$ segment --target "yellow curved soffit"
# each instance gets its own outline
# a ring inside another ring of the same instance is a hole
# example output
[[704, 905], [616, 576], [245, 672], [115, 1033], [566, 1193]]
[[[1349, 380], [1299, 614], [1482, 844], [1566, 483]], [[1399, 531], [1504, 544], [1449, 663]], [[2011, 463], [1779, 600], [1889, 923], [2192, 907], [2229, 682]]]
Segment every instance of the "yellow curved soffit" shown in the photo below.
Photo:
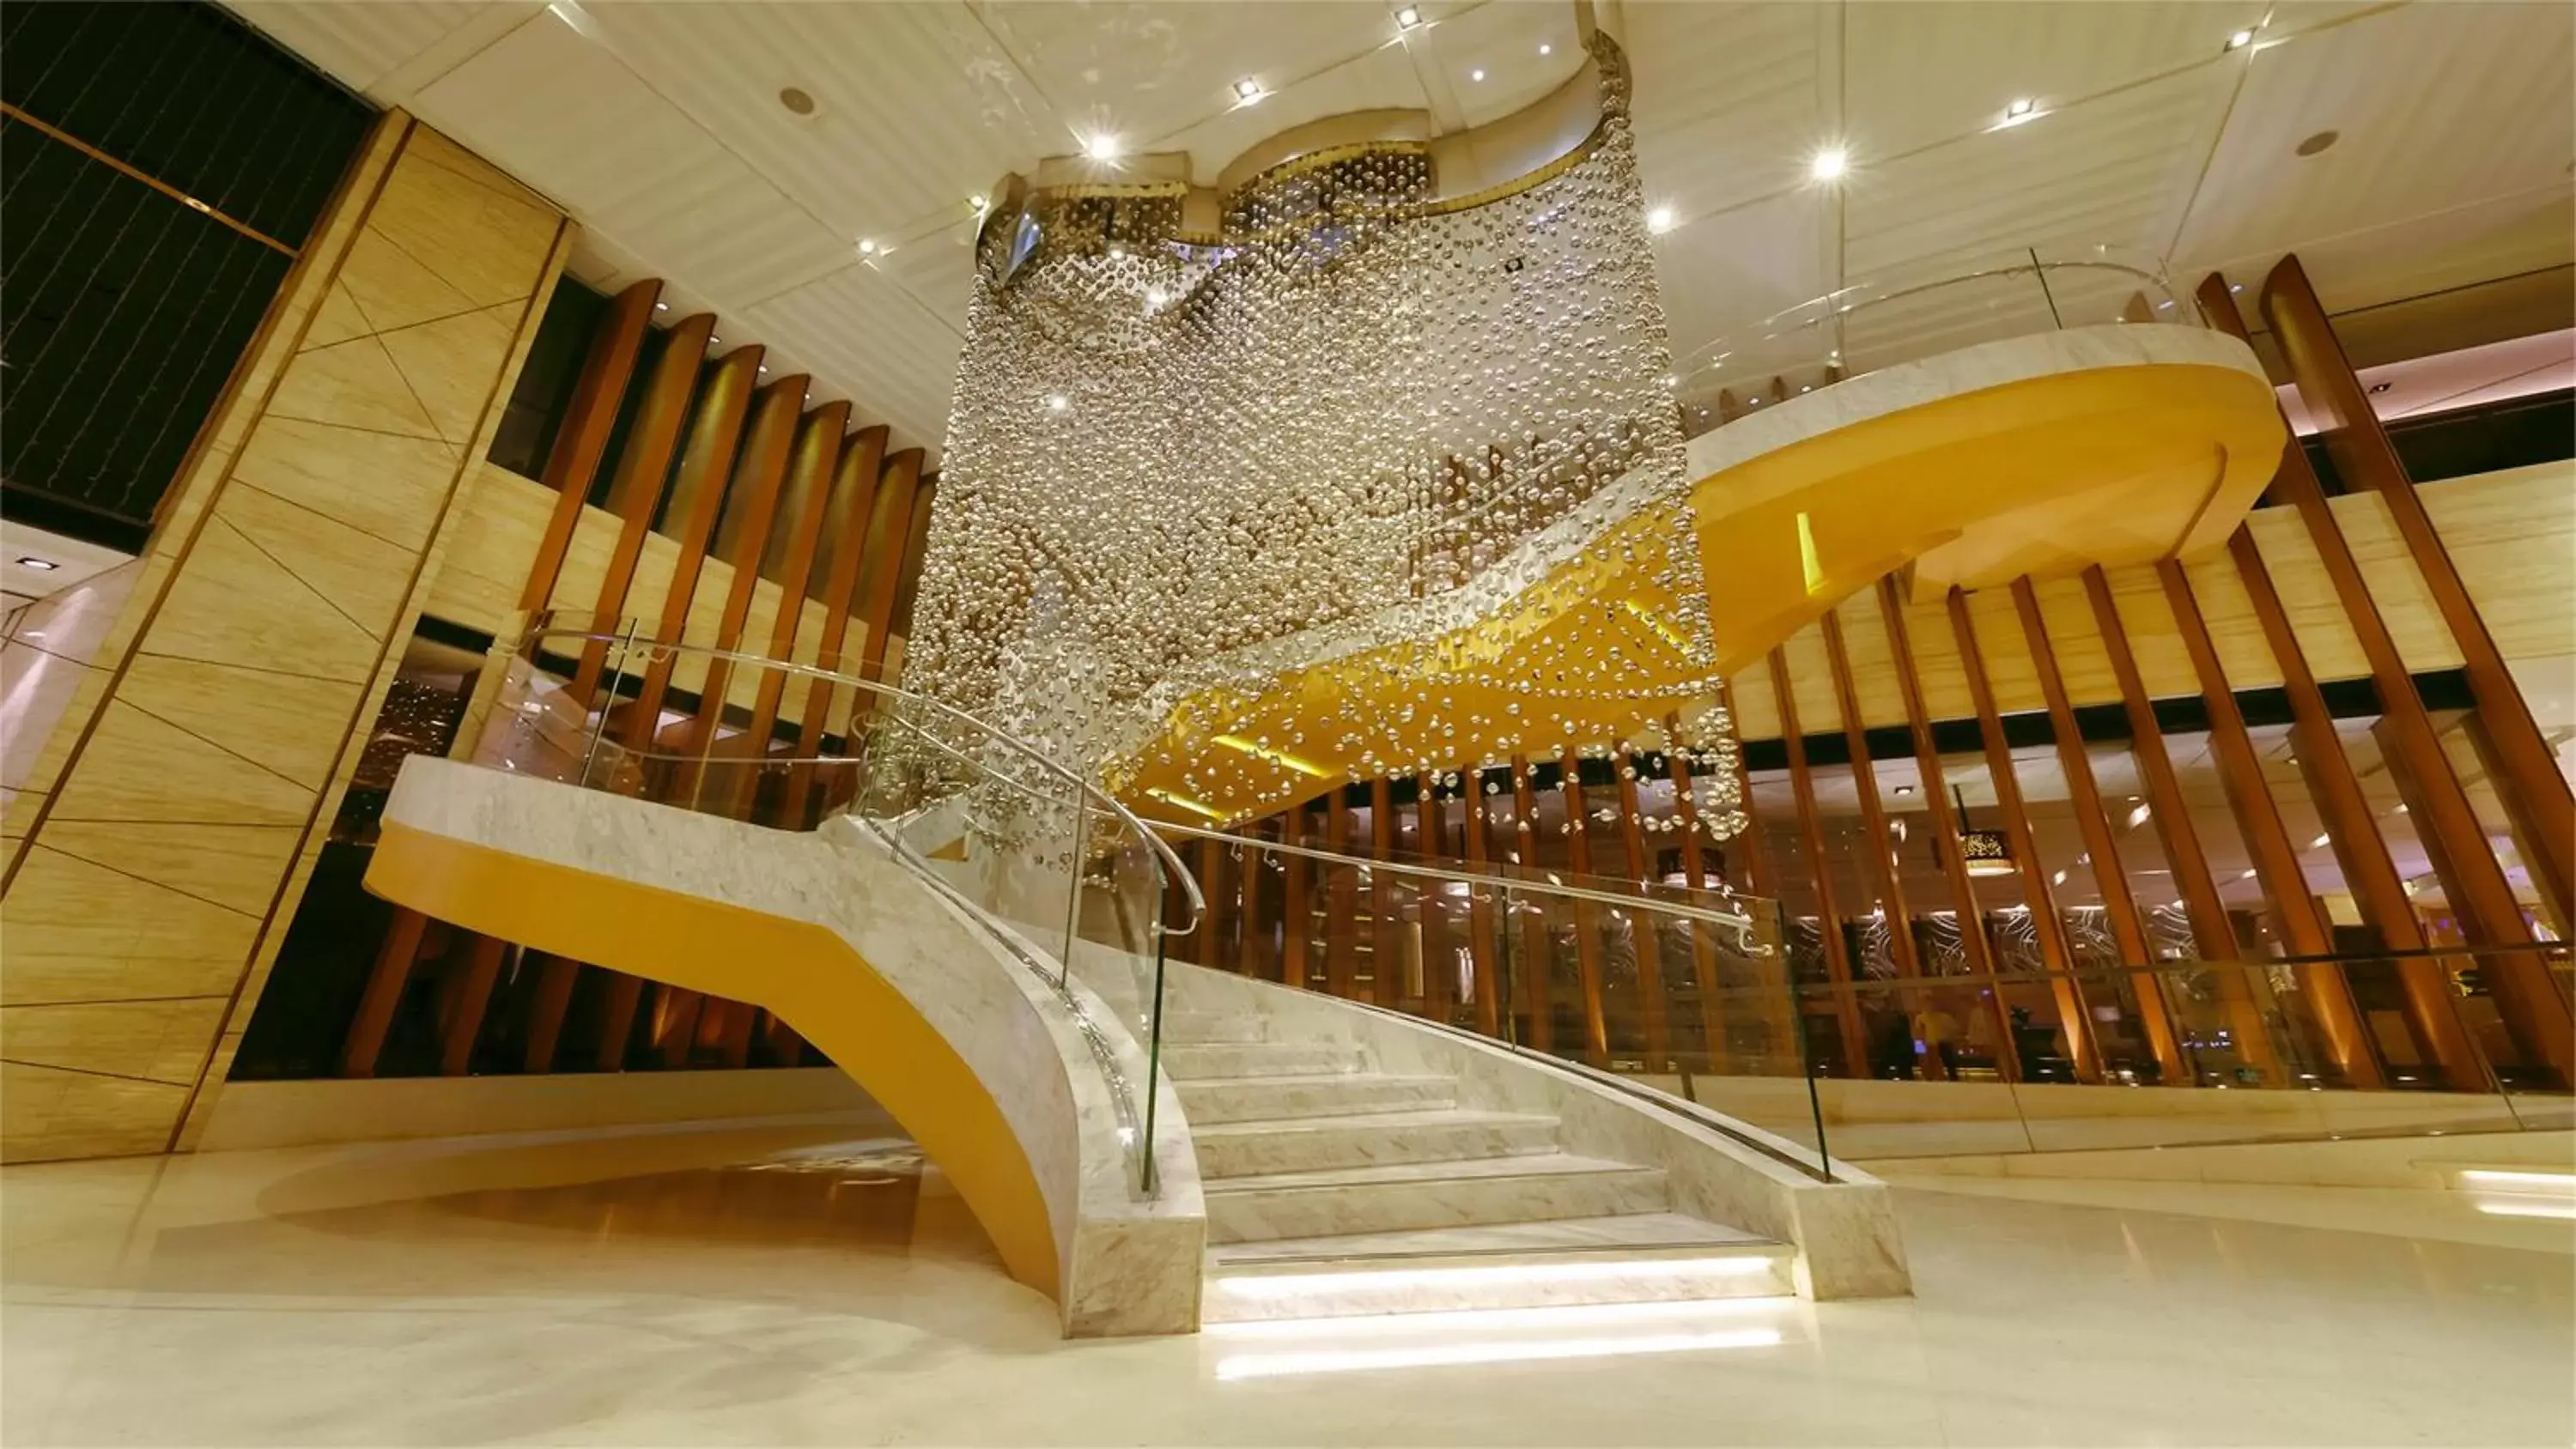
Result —
[[387, 822], [364, 882], [372, 893], [476, 932], [668, 984], [766, 1007], [817, 1046], [882, 1104], [954, 1183], [1016, 1279], [1054, 1298], [1060, 1294], [1057, 1244], [1039, 1182], [997, 1102], [940, 1033], [841, 936], [826, 928], [459, 841]]
[[[1121, 780], [1123, 794], [1168, 818], [1238, 818], [1288, 807], [1363, 773], [1339, 740], [1399, 688], [1425, 692], [1392, 755], [1461, 763], [1634, 737], [1706, 693], [1709, 677], [1738, 673], [1849, 595], [1921, 558], [1943, 567], [1918, 583], [1927, 592], [1998, 585], [2017, 575], [2146, 562], [2222, 543], [2276, 468], [2284, 434], [2273, 393], [2245, 369], [2196, 360], [2075, 369], [1942, 397], [1800, 439], [1713, 472], [1692, 486], [1687, 524], [1675, 509], [1649, 509], [1622, 520], [1487, 622], [1424, 645], [1384, 646], [1288, 673], [1264, 690], [1207, 689], [1176, 706], [1163, 736]], [[1676, 601], [1653, 581], [1667, 550], [1685, 540], [1699, 552], [1716, 667], [1691, 667], [1682, 652]], [[1531, 699], [1506, 686], [1533, 683], [1569, 696]]]

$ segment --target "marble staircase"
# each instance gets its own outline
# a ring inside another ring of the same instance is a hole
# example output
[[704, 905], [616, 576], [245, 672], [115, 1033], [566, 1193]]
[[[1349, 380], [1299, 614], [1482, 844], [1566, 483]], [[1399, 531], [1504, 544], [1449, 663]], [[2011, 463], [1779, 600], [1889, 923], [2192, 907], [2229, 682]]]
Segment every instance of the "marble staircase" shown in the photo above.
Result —
[[1491, 1109], [1464, 1100], [1457, 1079], [1380, 1071], [1361, 1046], [1271, 1039], [1269, 1018], [1176, 1012], [1165, 1019], [1162, 1062], [1191, 1125], [1207, 1212], [1209, 1256], [1203, 1318], [1209, 1323], [1364, 1314], [1776, 1296], [1794, 1293], [1794, 1252], [1789, 1246], [1673, 1211], [1664, 1170], [1563, 1151], [1555, 1117]]

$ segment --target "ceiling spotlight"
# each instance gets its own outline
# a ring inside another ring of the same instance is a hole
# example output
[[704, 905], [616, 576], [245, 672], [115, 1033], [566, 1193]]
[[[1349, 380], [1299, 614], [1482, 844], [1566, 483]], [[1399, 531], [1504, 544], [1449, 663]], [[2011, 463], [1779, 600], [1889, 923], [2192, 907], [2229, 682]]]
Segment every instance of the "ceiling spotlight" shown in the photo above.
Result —
[[2242, 29], [2232, 33], [2227, 39], [2224, 50], [2231, 51], [2243, 48], [2251, 44], [2254, 39], [2254, 31], [2250, 29]]
[[2024, 98], [2014, 100], [2008, 104], [2005, 114], [2007, 121], [2029, 117], [2035, 109], [2035, 101]]
[[1061, 412], [1069, 409], [1069, 400], [1064, 394], [1050, 394], [1046, 399], [1046, 404], [1049, 410], [1055, 412]]
[[985, 195], [977, 194], [967, 198], [970, 209], [980, 212], [986, 210], [989, 204], [989, 200]]
[[709, 347], [721, 345], [721, 338], [711, 334], [709, 340]]
[[2321, 834], [2312, 841], [2312, 848], [2325, 848], [2330, 844], [2331, 836], [2326, 834]]
[[877, 243], [872, 239], [861, 239], [856, 246], [862, 256], [873, 256], [877, 251]]
[[1899, 784], [1894, 787], [1893, 793], [1900, 797], [1914, 794], [1914, 786], [1906, 784]]
[[1841, 148], [1832, 148], [1818, 153], [1811, 163], [1811, 177], [1818, 181], [1833, 181], [1844, 175], [1847, 165], [1847, 155]]
[[1084, 154], [1094, 161], [1114, 161], [1122, 153], [1117, 137], [1103, 133], [1089, 137], [1084, 142]]
[[2239, 880], [2248, 880], [2255, 879], [2258, 873], [2255, 869], [2249, 868], [2240, 873]]
[[1672, 207], [1660, 206], [1652, 209], [1647, 213], [1646, 222], [1650, 232], [1659, 234], [1670, 230], [1677, 223]]
[[762, 375], [766, 375], [770, 370], [767, 365], [763, 364], [757, 367], [757, 372]]
[[1408, 30], [1416, 27], [1422, 22], [1418, 7], [1406, 6], [1396, 10], [1395, 19], [1400, 29]]
[[658, 301], [654, 304], [656, 312], [664, 312], [669, 310], [669, 303]]
[[1542, 42], [1538, 48], [1538, 54], [1543, 57], [1548, 56], [1552, 54], [1552, 44]]
[[1480, 68], [1472, 69], [1470, 75], [1471, 81], [1478, 82], [1482, 82], [1486, 77], [1486, 72]]
[[1248, 104], [1259, 101], [1265, 94], [1264, 86], [1256, 79], [1245, 78], [1237, 81], [1233, 87], [1240, 103]]
[[34, 556], [22, 556], [16, 559], [16, 563], [20, 566], [39, 571], [54, 571], [60, 567], [57, 562]]

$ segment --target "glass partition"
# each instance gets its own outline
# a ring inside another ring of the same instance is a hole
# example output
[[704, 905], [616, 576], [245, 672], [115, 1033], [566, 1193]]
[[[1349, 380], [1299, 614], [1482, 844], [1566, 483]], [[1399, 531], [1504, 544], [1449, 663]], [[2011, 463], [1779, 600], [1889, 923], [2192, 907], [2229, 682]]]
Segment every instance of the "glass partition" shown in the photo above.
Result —
[[[1124, 808], [1030, 744], [938, 703], [862, 676], [746, 655], [705, 637], [653, 638], [636, 622], [541, 614], [505, 658], [473, 759], [480, 764], [779, 829], [812, 830], [843, 816], [934, 889], [974, 908], [969, 915], [1056, 994], [1085, 1034], [1119, 1116], [1137, 1191], [1153, 1192], [1152, 1134], [1166, 940], [1199, 925], [1200, 894], [1167, 845]], [[1121, 1026], [1133, 1040], [1143, 1071], [1127, 1066], [1110, 1031]]]

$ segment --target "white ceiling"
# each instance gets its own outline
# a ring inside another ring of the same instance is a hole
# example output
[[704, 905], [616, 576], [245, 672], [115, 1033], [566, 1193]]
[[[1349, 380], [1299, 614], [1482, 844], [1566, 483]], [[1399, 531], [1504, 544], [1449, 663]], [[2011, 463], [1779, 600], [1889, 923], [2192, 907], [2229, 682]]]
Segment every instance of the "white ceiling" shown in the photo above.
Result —
[[[1636, 77], [1635, 126], [1649, 203], [1676, 213], [1657, 246], [1678, 351], [1828, 290], [1956, 252], [2098, 242], [2167, 257], [2184, 286], [2215, 266], [2247, 280], [2296, 249], [2332, 311], [2364, 307], [2576, 261], [2567, 216], [2576, 188], [2576, 8], [2547, 4], [2214, 0], [2191, 3], [1710, 3], [1633, 0], [1621, 16]], [[1105, 132], [1133, 151], [1188, 151], [1202, 180], [1254, 141], [1304, 120], [1370, 106], [1426, 109], [1444, 131], [1501, 116], [1557, 84], [1576, 61], [1571, 5], [1546, 0], [1420, 5], [1427, 24], [1400, 37], [1392, 3], [1260, 0], [1228, 4], [933, 0], [874, 3], [302, 3], [232, 0], [250, 21], [371, 99], [405, 106], [568, 207], [588, 233], [577, 272], [596, 286], [661, 275], [681, 305], [717, 309], [729, 340], [766, 343], [774, 372], [812, 371], [816, 401], [845, 396], [907, 444], [938, 447], [969, 294], [970, 195]], [[1848, 149], [1850, 174], [1831, 188], [1807, 180], [1808, 158], [1830, 144]], [[2332, 128], [2341, 140], [2314, 158], [2294, 155], [2301, 139]], [[2033, 119], [2001, 127], [2007, 103], [2036, 101]], [[817, 103], [797, 117], [778, 98], [792, 85]], [[1269, 94], [1243, 107], [1232, 88], [1249, 76]], [[2251, 26], [2258, 43], [2224, 52], [2226, 35]]]

